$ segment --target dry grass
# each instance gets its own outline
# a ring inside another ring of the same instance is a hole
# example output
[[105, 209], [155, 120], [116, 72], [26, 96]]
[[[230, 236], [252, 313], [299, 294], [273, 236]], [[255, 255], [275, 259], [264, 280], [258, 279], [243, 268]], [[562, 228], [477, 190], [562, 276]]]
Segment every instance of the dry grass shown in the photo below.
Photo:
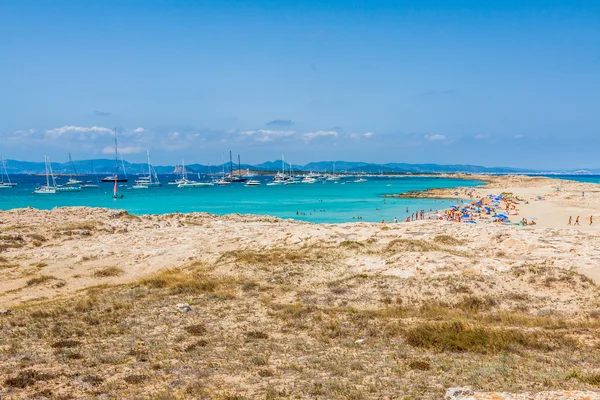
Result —
[[157, 289], [169, 289], [173, 294], [188, 293], [193, 294], [197, 293], [214, 292], [219, 285], [219, 282], [210, 278], [205, 272], [196, 270], [192, 271], [188, 271], [178, 268], [164, 271], [152, 277], [142, 280], [140, 284]]
[[[471, 294], [460, 296], [451, 303], [429, 302], [417, 306], [398, 300], [366, 308], [348, 305], [329, 305], [325, 298], [312, 304], [288, 303], [290, 287], [269, 286], [261, 282], [236, 281], [208, 271], [204, 266], [168, 270], [132, 285], [96, 288], [74, 298], [20, 308], [0, 321], [0, 335], [4, 351], [0, 356], [0, 373], [12, 394], [33, 395], [43, 388], [55, 398], [68, 393], [78, 397], [128, 397], [175, 398], [199, 397], [230, 398], [280, 397], [309, 398], [370, 398], [391, 397], [401, 392], [413, 398], [441, 398], [445, 386], [468, 383], [487, 390], [536, 387], [587, 388], [594, 385], [594, 373], [589, 371], [568, 375], [582, 366], [600, 363], [600, 356], [575, 339], [575, 335], [597, 335], [600, 328], [599, 319], [577, 319], [554, 316], [534, 317], [525, 313], [500, 310], [502, 299]], [[330, 294], [330, 287], [362, 285], [364, 290], [378, 280], [354, 277], [311, 288], [314, 293]], [[178, 313], [173, 306], [185, 299], [193, 306], [190, 313]], [[27, 353], [29, 358], [23, 373], [14, 372]], [[226, 298], [216, 294], [230, 291], [235, 296]], [[357, 338], [366, 339], [362, 345], [354, 344]], [[384, 386], [378, 384], [382, 379], [389, 383]]]
[[386, 251], [390, 253], [409, 252], [420, 252], [439, 251], [440, 247], [430, 242], [424, 240], [418, 239], [407, 239], [402, 238], [393, 240], [386, 246]]
[[26, 281], [26, 285], [29, 286], [41, 285], [50, 281], [57, 280], [59, 279], [55, 277], [48, 275], [41, 275], [30, 279]]
[[263, 251], [245, 250], [239, 250], [223, 253], [221, 260], [244, 264], [288, 264], [314, 262], [323, 262], [330, 261], [335, 258], [336, 253], [330, 250], [316, 247], [308, 247], [299, 249], [277, 248]]
[[473, 352], [487, 354], [491, 354], [510, 351], [517, 351], [524, 349], [546, 351], [551, 350], [555, 345], [559, 348], [575, 348], [574, 342], [560, 335], [541, 334], [537, 332], [526, 332], [514, 329], [498, 329], [480, 325], [470, 326], [460, 321], [450, 321], [439, 323], [423, 323], [407, 329], [404, 334], [406, 340], [411, 346], [427, 348], [439, 351], [462, 352]]
[[448, 235], [438, 235], [433, 238], [433, 242], [439, 244], [451, 246], [455, 246], [462, 245], [466, 242], [464, 240], [458, 239], [452, 236]]
[[93, 274], [94, 277], [102, 278], [118, 276], [123, 274], [124, 272], [122, 269], [117, 267], [112, 266], [110, 267], [106, 267], [96, 271]]

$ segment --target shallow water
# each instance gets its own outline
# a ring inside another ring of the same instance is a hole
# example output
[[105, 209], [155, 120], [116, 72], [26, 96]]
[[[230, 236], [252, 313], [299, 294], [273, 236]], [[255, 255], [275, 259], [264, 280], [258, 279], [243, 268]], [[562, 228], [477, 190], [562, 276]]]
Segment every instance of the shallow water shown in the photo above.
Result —
[[[13, 189], [0, 189], [0, 209], [22, 208], [28, 206], [41, 209], [49, 209], [59, 206], [88, 206], [124, 209], [133, 214], [160, 214], [176, 212], [207, 212], [219, 215], [233, 213], [267, 215], [320, 223], [356, 222], [359, 215], [366, 222], [393, 221], [395, 216], [401, 222], [407, 217], [406, 208], [412, 213], [418, 210], [436, 210], [448, 207], [455, 202], [446, 200], [383, 198], [384, 194], [396, 194], [414, 190], [476, 186], [482, 183], [477, 181], [442, 178], [411, 176], [392, 178], [377, 178], [369, 177], [367, 182], [356, 183], [350, 178], [335, 183], [328, 181], [324, 183], [271, 186], [264, 185], [272, 179], [268, 177], [255, 177], [263, 183], [257, 187], [245, 187], [237, 182], [225, 187], [190, 188], [184, 189], [165, 184], [175, 176], [160, 176], [163, 187], [136, 190], [129, 188], [133, 185], [131, 177], [127, 187], [119, 187], [119, 191], [124, 194], [124, 199], [114, 200], [112, 196], [113, 184], [100, 182], [100, 188], [84, 189], [80, 192], [42, 195], [32, 193], [35, 187], [46, 182], [44, 177], [17, 175], [10, 178], [19, 185]], [[57, 178], [59, 184], [68, 178]]]

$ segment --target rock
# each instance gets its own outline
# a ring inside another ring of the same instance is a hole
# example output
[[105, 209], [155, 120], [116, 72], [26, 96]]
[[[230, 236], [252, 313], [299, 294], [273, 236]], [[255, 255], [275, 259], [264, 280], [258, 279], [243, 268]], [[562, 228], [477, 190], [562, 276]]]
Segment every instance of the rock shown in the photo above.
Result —
[[1, 310], [0, 308], [0, 315], [10, 315], [12, 311], [10, 309], [6, 308], [2, 308]]
[[467, 387], [456, 387], [454, 388], [449, 388], [446, 392], [444, 399], [446, 400], [459, 399], [463, 399], [467, 396], [473, 396], [475, 392], [471, 389]]
[[188, 303], [181, 303], [176, 305], [177, 309], [181, 312], [188, 312], [192, 310]]
[[356, 344], [363, 344], [365, 341], [365, 339], [359, 339], [354, 342]]

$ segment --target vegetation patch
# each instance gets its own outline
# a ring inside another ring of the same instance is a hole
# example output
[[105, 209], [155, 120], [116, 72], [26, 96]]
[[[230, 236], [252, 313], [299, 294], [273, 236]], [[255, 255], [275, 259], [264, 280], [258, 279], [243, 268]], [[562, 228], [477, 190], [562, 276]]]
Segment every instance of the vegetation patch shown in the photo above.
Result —
[[585, 383], [596, 386], [600, 386], [600, 373], [593, 373], [589, 374], [578, 370], [572, 370], [566, 377], [567, 380], [571, 379], [575, 379], [580, 382]]
[[245, 337], [249, 340], [263, 339], [267, 339], [269, 338], [268, 334], [265, 333], [261, 331], [248, 331], [250, 332], [246, 332]]
[[188, 271], [178, 268], [164, 271], [152, 277], [145, 279], [140, 282], [143, 285], [158, 289], [170, 289], [172, 294], [180, 294], [185, 293], [190, 294], [194, 294], [210, 292], [214, 292], [220, 284], [225, 282], [225, 280], [217, 280], [211, 279], [203, 271]]
[[40, 276], [32, 278], [26, 281], [26, 285], [28, 286], [32, 286], [39, 285], [49, 282], [49, 281], [58, 280], [56, 277], [48, 275], [40, 275]]
[[54, 378], [52, 375], [44, 373], [34, 370], [29, 369], [20, 372], [15, 376], [5, 380], [5, 384], [12, 387], [19, 388], [25, 388], [29, 386], [33, 385], [38, 381], [46, 381]]
[[409, 368], [413, 370], [427, 371], [431, 369], [430, 363], [422, 360], [412, 360], [409, 364]]
[[118, 276], [124, 273], [123, 269], [116, 267], [112, 266], [110, 267], [106, 267], [96, 271], [93, 274], [94, 277], [98, 277], [101, 278]]
[[339, 247], [343, 248], [348, 249], [358, 250], [363, 248], [366, 246], [365, 243], [357, 241], [349, 240], [347, 240], [340, 243]]
[[81, 345], [81, 342], [80, 342], [76, 340], [62, 340], [52, 344], [51, 347], [56, 348], [71, 348], [76, 347]]
[[433, 242], [439, 244], [441, 244], [451, 246], [455, 246], [462, 245], [466, 243], [464, 240], [458, 239], [452, 236], [448, 235], [438, 235], [433, 238]]
[[126, 383], [131, 384], [138, 384], [142, 383], [148, 379], [148, 377], [144, 375], [129, 375], [123, 378], [123, 379]]
[[390, 253], [407, 252], [421, 252], [436, 251], [440, 250], [439, 246], [433, 243], [424, 240], [418, 239], [409, 239], [399, 238], [391, 241], [386, 247], [386, 251]]
[[540, 350], [549, 350], [553, 349], [552, 342], [557, 346], [565, 345], [568, 341], [561, 341], [559, 337], [552, 338], [547, 335], [542, 335], [537, 332], [525, 332], [521, 330], [492, 328], [480, 325], [471, 326], [461, 321], [435, 323], [429, 322], [419, 324], [404, 331], [404, 336], [408, 344], [412, 346], [433, 349], [438, 351], [461, 352], [470, 352], [486, 354], [494, 354], [506, 351], [513, 351], [520, 348]]
[[206, 331], [204, 324], [196, 324], [194, 325], [186, 326], [185, 331], [194, 336], [199, 336], [203, 335]]
[[329, 261], [333, 260], [335, 256], [334, 252], [319, 248], [309, 247], [297, 249], [279, 248], [264, 251], [244, 250], [240, 250], [225, 252], [220, 259], [245, 264], [283, 264], [302, 263], [320, 261]]

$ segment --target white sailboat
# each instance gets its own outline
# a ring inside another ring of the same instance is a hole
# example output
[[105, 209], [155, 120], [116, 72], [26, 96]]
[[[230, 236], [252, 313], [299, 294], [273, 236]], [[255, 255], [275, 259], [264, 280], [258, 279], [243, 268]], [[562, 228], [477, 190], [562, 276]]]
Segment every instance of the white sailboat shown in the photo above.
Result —
[[[11, 182], [11, 181], [6, 168], [5, 160], [3, 160], [0, 156], [0, 163], [2, 164], [2, 168], [3, 170], [0, 174], [0, 189], [5, 188], [11, 188], [16, 186], [18, 184]], [[4, 176], [6, 176], [7, 181], [5, 182], [4, 180]]]
[[245, 187], [260, 186], [261, 184], [262, 183], [258, 180], [253, 179], [249, 179], [244, 185]]
[[70, 176], [68, 181], [64, 184], [67, 185], [81, 185], [83, 181], [75, 179], [74, 176], [76, 176], [76, 172], [73, 161], [72, 160], [71, 153], [69, 153], [70, 172]]
[[135, 180], [136, 185], [133, 186], [134, 189], [146, 188], [151, 187], [158, 187], [162, 186], [159, 180], [156, 172], [150, 161], [149, 151], [147, 151], [148, 175], [139, 179]]
[[[39, 187], [33, 193], [40, 194], [56, 194], [56, 186], [50, 162], [48, 156], [45, 156], [45, 165], [46, 185]], [[52, 179], [52, 186], [50, 183], [50, 176]]]
[[93, 177], [94, 175], [95, 181], [88, 181], [82, 184], [81, 187], [84, 188], [99, 188], [98, 176], [96, 175], [94, 171], [94, 167], [93, 160], [91, 162], [91, 173]]
[[180, 182], [177, 186], [179, 188], [195, 188], [212, 186], [212, 183], [206, 182], [199, 182], [194, 180], [190, 180], [188, 179], [187, 170], [186, 171], [184, 160], [182, 160], [182, 178]]
[[171, 185], [178, 185], [187, 182], [187, 173], [185, 169], [185, 167], [184, 160], [182, 160], [181, 172], [179, 173], [181, 176], [180, 178], [170, 181], [166, 184]]
[[285, 174], [285, 167], [284, 156], [282, 153], [282, 171], [276, 174], [271, 182], [267, 183], [267, 186], [273, 186], [284, 185], [290, 178], [289, 176]]

